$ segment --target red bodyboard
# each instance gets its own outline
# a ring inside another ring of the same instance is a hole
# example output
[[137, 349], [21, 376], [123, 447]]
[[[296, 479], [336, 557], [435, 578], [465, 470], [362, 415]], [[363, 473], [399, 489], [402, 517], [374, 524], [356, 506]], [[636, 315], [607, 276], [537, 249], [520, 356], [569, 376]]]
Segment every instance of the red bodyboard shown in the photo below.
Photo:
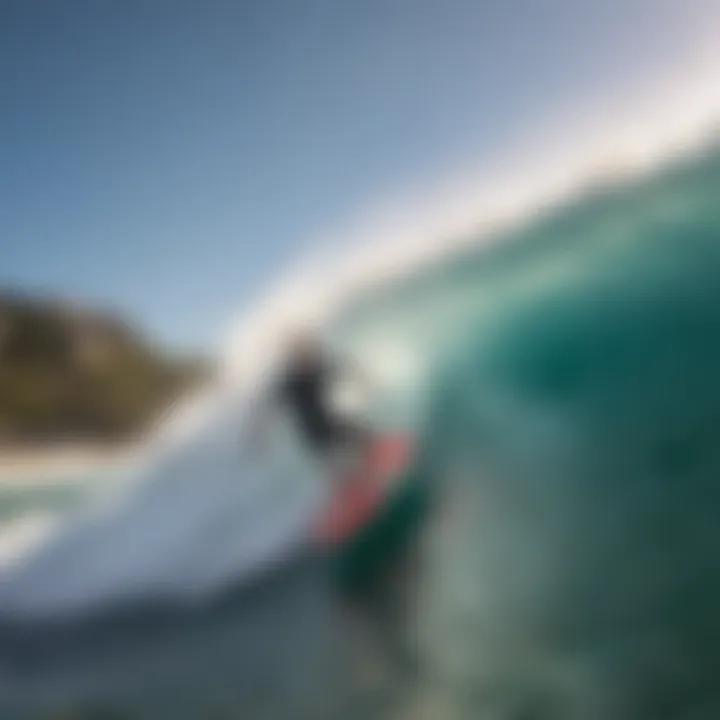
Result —
[[395, 482], [407, 469], [410, 463], [412, 445], [409, 438], [405, 436], [381, 436], [371, 442], [362, 475], [358, 477], [349, 477], [341, 486], [320, 518], [316, 528], [317, 539], [324, 545], [335, 545], [345, 542], [358, 532], [374, 518], [382, 507]]

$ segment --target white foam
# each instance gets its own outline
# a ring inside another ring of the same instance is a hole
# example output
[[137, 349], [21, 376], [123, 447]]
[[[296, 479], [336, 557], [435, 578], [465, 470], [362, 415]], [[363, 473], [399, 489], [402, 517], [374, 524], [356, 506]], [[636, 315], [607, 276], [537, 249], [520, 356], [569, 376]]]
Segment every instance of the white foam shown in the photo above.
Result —
[[23, 556], [39, 546], [50, 538], [57, 529], [59, 524], [59, 517], [50, 513], [34, 513], [22, 517], [3, 526], [0, 532], [0, 568], [5, 569], [20, 561]]
[[[59, 529], [51, 543], [27, 542], [22, 549], [30, 553], [23, 562], [7, 567], [0, 583], [0, 612], [35, 617], [58, 614], [78, 614], [93, 606], [126, 598], [163, 598], [186, 602], [200, 600], [299, 545], [320, 505], [320, 488], [301, 481], [302, 467], [283, 467], [281, 462], [257, 465], [246, 457], [239, 463], [236, 437], [228, 431], [194, 440], [148, 464], [137, 483], [113, 498], [113, 502], [97, 505], [69, 526]], [[32, 527], [7, 538], [7, 555], [16, 557], [24, 542], [33, 536]]]

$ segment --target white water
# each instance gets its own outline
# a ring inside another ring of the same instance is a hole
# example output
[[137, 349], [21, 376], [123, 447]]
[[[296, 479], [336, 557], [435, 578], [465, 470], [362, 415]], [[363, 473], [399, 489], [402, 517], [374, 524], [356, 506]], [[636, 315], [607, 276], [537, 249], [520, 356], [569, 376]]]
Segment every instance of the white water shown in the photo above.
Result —
[[287, 453], [269, 458], [240, 455], [238, 438], [243, 416], [231, 401], [216, 407], [213, 422], [206, 422], [189, 438], [181, 434], [168, 448], [161, 441], [139, 468], [62, 529], [54, 529], [38, 517], [34, 527], [18, 528], [7, 536], [8, 552], [39, 539], [53, 538], [52, 542], [37, 544], [22, 561], [9, 564], [0, 583], [0, 612], [34, 618], [82, 613], [101, 603], [148, 598], [190, 603], [199, 601], [289, 551], [300, 542], [321, 501], [320, 485], [312, 481], [318, 477], [291, 442], [283, 442]]

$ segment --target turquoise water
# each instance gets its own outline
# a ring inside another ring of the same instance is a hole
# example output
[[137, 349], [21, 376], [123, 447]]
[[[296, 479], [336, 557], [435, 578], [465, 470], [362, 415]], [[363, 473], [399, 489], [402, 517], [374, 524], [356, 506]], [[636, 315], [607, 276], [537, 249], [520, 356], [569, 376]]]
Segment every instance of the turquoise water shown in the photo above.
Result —
[[[417, 610], [407, 621], [419, 634], [422, 682], [402, 694], [409, 717], [420, 717], [411, 708], [425, 704], [429, 720], [645, 720], [718, 718], [720, 699], [715, 689], [720, 659], [720, 443], [720, 153], [711, 151], [675, 163], [635, 183], [604, 187], [527, 219], [483, 249], [468, 250], [354, 305], [336, 323], [334, 339], [358, 355], [386, 386], [382, 403], [373, 408], [378, 425], [412, 427], [418, 432], [421, 470], [436, 483], [440, 505], [425, 539]], [[104, 669], [105, 697], [125, 697], [134, 717], [160, 717], [161, 708], [173, 708], [173, 717], [205, 717], [202, 698], [222, 697], [226, 708], [259, 708], [253, 717], [296, 718], [298, 693], [285, 688], [259, 698], [239, 668], [252, 667], [244, 641], [249, 610], [234, 606], [172, 633], [172, 642], [153, 655], [123, 646], [129, 660]], [[338, 631], [327, 616], [322, 581], [302, 582], [303, 594], [289, 590], [294, 580], [261, 607], [282, 606], [282, 617], [299, 619], [279, 627], [302, 638], [302, 654], [328, 666], [320, 643]], [[63, 675], [49, 659], [34, 687], [64, 688], [95, 687], [93, 655], [83, 656], [78, 676]], [[285, 677], [289, 666], [275, 631], [261, 654], [270, 678]], [[303, 682], [316, 693], [331, 683], [309, 664]], [[238, 639], [214, 653], [209, 648], [226, 631]], [[22, 501], [11, 497], [5, 501], [22, 515]], [[379, 708], [362, 717], [385, 717]], [[262, 622], [252, 638], [262, 642]], [[200, 512], [194, 499], [186, 512]]]
[[520, 227], [487, 253], [469, 253], [353, 311], [357, 346], [372, 362], [374, 337], [397, 337], [396, 354], [422, 358], [425, 401], [423, 463], [447, 494], [446, 518], [426, 569], [424, 607], [418, 623], [426, 636], [427, 661], [433, 668], [433, 692], [446, 703], [439, 717], [486, 718], [712, 718], [720, 713], [716, 681], [720, 660], [720, 399], [720, 153], [709, 152], [668, 167], [641, 182], [598, 192]]

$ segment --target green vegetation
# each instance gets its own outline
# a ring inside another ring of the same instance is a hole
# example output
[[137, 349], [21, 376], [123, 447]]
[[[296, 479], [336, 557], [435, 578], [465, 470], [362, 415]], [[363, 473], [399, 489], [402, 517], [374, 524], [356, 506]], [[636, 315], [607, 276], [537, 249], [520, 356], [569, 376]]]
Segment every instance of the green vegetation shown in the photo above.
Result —
[[33, 442], [81, 437], [107, 441], [129, 438], [142, 432], [158, 413], [183, 392], [209, 374], [209, 365], [200, 358], [179, 358], [161, 350], [116, 316], [47, 300], [0, 292], [0, 442]]

